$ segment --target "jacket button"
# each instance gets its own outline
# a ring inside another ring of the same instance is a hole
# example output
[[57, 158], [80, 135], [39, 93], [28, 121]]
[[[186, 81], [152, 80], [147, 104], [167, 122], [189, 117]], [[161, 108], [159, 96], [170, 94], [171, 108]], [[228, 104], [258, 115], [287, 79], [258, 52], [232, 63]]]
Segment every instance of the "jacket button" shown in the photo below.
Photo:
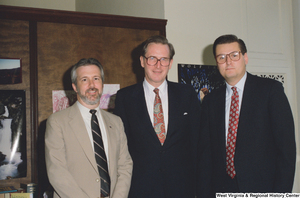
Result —
[[97, 177], [96, 182], [100, 182], [100, 179], [98, 178]]

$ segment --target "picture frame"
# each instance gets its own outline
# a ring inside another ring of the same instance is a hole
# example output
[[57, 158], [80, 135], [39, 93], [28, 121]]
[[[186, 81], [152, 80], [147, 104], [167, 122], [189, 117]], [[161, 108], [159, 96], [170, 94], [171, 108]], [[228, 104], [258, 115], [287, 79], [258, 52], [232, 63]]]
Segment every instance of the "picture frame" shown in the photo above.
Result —
[[0, 56], [0, 84], [17, 84], [22, 83], [22, 59], [20, 58], [1, 58]]

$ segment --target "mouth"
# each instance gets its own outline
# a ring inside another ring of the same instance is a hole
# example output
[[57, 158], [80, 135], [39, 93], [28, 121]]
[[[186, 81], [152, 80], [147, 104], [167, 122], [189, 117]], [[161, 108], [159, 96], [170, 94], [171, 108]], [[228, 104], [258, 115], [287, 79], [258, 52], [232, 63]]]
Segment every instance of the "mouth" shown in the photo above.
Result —
[[94, 88], [90, 89], [89, 88], [86, 92], [87, 94], [94, 95], [98, 93], [98, 89]]

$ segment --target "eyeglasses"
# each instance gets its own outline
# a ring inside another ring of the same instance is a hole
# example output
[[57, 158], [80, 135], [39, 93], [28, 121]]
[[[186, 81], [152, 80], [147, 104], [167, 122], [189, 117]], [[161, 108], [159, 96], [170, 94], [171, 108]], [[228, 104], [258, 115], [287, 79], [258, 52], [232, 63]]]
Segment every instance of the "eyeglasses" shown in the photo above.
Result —
[[227, 56], [233, 61], [237, 61], [239, 60], [241, 56], [241, 52], [239, 51], [236, 51], [232, 52], [228, 54], [221, 54], [217, 56], [216, 55], [216, 59], [217, 63], [222, 64], [226, 62], [227, 60]]
[[153, 56], [147, 57], [144, 56], [145, 60], [146, 58], [146, 63], [151, 66], [153, 66], [157, 64], [159, 60], [161, 65], [162, 66], [166, 67], [169, 66], [170, 62], [170, 58], [163, 57], [159, 59], [158, 58]]

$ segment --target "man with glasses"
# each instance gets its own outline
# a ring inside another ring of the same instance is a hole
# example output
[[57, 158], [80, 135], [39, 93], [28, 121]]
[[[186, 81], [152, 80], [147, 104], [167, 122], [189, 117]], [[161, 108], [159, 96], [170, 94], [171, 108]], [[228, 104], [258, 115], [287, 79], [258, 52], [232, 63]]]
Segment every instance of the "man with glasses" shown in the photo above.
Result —
[[[170, 82], [166, 80], [168, 72], [171, 69], [175, 52], [172, 44], [163, 36], [152, 36], [145, 41], [140, 59], [141, 65], [144, 69], [145, 75], [144, 81], [122, 89], [117, 93], [116, 100], [116, 104], [114, 113], [118, 115], [122, 118], [125, 128], [125, 132], [127, 136], [129, 151], [133, 160], [133, 175], [129, 194], [129, 198], [191, 198], [195, 198], [196, 160], [197, 145], [200, 135], [200, 103], [194, 90], [190, 85], [186, 85]], [[201, 152], [206, 146], [208, 142], [201, 138], [200, 148]]]
[[292, 191], [294, 178], [296, 154], [294, 127], [292, 112], [287, 98], [284, 92], [282, 84], [276, 80], [257, 77], [245, 71], [248, 60], [247, 50], [244, 41], [239, 39], [234, 35], [223, 35], [216, 39], [213, 46], [213, 51], [219, 71], [226, 81], [226, 85], [213, 91], [204, 98], [202, 109], [202, 120], [203, 132], [210, 135], [212, 158], [212, 184], [214, 193], [219, 192], [250, 192], [254, 193], [273, 192], [283, 193]]

